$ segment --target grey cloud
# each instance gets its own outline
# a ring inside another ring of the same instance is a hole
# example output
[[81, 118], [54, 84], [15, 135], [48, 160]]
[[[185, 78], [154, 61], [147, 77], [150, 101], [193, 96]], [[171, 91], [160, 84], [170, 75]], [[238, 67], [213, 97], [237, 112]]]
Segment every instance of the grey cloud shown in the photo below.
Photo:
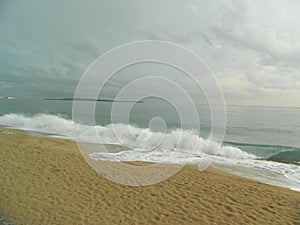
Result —
[[293, 40], [291, 34], [287, 32], [277, 32], [274, 28], [261, 26], [260, 24], [254, 22], [253, 17], [255, 17], [251, 3], [251, 1], [237, 0], [233, 0], [233, 8], [227, 7], [222, 9], [219, 16], [212, 25], [212, 29], [215, 34], [230, 42], [235, 45], [237, 45], [271, 56], [273, 59], [289, 63], [291, 62], [300, 63], [300, 40]]
[[[258, 100], [262, 96], [285, 93], [289, 90], [299, 93], [300, 49], [299, 32], [295, 26], [286, 22], [300, 20], [296, 10], [292, 10], [293, 6], [299, 2], [276, 1], [277, 7], [286, 6], [291, 15], [285, 15], [291, 19], [283, 21], [277, 17], [277, 12], [268, 9], [270, 3], [266, 0], [253, 2], [244, 0], [229, 0], [207, 1], [203, 0], [175, 1], [170, 0], [162, 1], [132, 1], [115, 3], [107, 0], [101, 1], [94, 0], [87, 4], [82, 5], [80, 1], [61, 2], [57, 0], [43, 3], [37, 0], [32, 0], [25, 3], [6, 2], [6, 11], [0, 14], [0, 29], [5, 32], [0, 33], [0, 88], [10, 85], [15, 89], [26, 94], [66, 96], [72, 95], [78, 81], [86, 68], [99, 56], [110, 49], [124, 43], [145, 39], [153, 39], [171, 41], [189, 48], [200, 55], [209, 65], [216, 74], [229, 100], [241, 98]], [[117, 77], [109, 82], [105, 93], [107, 97], [114, 94], [133, 77], [127, 76]], [[185, 78], [181, 75], [175, 76], [170, 71], [169, 76], [180, 84]], [[191, 85], [185, 84], [187, 89], [194, 94], [198, 91]], [[38, 10], [32, 12], [32, 5]]]
[[1, 90], [8, 89], [12, 88], [12, 85], [11, 84], [6, 82], [1, 82], [0, 80], [0, 88]]
[[103, 52], [104, 46], [101, 46], [95, 39], [91, 38], [79, 38], [78, 40], [64, 41], [63, 40], [63, 44], [70, 48], [74, 51], [74, 55], [77, 54], [83, 54], [88, 55], [95, 58], [96, 57], [97, 57]]

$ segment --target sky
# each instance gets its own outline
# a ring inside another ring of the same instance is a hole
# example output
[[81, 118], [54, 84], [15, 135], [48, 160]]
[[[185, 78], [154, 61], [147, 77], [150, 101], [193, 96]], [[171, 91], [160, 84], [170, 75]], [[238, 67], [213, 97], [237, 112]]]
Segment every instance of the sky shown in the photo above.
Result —
[[[41, 98], [56, 97], [72, 97], [79, 80], [88, 66], [98, 57], [114, 47], [129, 42], [144, 40], [161, 40], [173, 42], [190, 49], [199, 55], [209, 66], [213, 71], [222, 89], [227, 104], [250, 105], [295, 106], [300, 107], [300, 2], [296, 0], [262, 0], [258, 1], [244, 0], [218, 0], [214, 1], [198, 0], [177, 1], [171, 0], [158, 1], [134, 0], [119, 1], [113, 0], [91, 0], [87, 1], [73, 0], [53, 1], [34, 0], [20, 1], [0, 0], [0, 95], [19, 96], [29, 96]], [[105, 97], [111, 97], [135, 76], [133, 70], [129, 70], [115, 77], [107, 84]], [[170, 77], [175, 76], [179, 80], [187, 80], [184, 76], [179, 74], [175, 75], [173, 70], [163, 70]], [[142, 68], [137, 68], [138, 73], [142, 73]], [[187, 89], [192, 90], [192, 86], [187, 85]]]

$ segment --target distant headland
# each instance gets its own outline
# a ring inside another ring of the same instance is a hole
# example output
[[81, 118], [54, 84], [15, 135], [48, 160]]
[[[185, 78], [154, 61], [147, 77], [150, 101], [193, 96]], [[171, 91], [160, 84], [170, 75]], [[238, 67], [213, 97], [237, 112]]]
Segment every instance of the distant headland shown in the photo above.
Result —
[[47, 98], [43, 100], [54, 101], [90, 101], [107, 102], [131, 102], [140, 103], [144, 103], [144, 101], [140, 100], [139, 101], [127, 100], [122, 100], [106, 99], [100, 99], [84, 98]]
[[16, 98], [15, 97], [5, 96], [0, 96], [0, 100], [15, 100]]

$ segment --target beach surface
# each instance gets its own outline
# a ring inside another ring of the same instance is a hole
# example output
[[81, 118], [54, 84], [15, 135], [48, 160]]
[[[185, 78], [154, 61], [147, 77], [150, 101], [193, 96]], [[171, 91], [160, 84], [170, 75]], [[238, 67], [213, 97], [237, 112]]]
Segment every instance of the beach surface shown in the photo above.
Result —
[[300, 192], [293, 191], [283, 188], [268, 185], [252, 180], [240, 177], [210, 168], [201, 173], [196, 166], [187, 165], [174, 176], [164, 181], [154, 185], [143, 187], [132, 187], [114, 183], [99, 175], [89, 166], [80, 153], [75, 142], [70, 141], [43, 137], [31, 136], [19, 131], [4, 128], [0, 128], [0, 216], [3, 216], [14, 225], [58, 225], [69, 225], [144, 224], [262, 224], [300, 224]]

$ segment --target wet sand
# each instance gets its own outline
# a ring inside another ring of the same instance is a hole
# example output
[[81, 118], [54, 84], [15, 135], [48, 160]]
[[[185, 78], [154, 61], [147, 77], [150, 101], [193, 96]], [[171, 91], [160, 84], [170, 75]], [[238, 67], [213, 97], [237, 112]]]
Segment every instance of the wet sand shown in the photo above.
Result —
[[143, 224], [271, 224], [300, 224], [300, 193], [283, 188], [271, 186], [248, 179], [229, 174], [210, 168], [201, 173], [196, 166], [186, 166], [174, 176], [160, 183], [144, 187], [132, 187], [114, 183], [100, 176], [90, 168], [80, 153], [75, 143], [65, 140], [31, 136], [22, 132], [0, 128], [0, 214], [15, 225], [53, 225], [70, 225]]

